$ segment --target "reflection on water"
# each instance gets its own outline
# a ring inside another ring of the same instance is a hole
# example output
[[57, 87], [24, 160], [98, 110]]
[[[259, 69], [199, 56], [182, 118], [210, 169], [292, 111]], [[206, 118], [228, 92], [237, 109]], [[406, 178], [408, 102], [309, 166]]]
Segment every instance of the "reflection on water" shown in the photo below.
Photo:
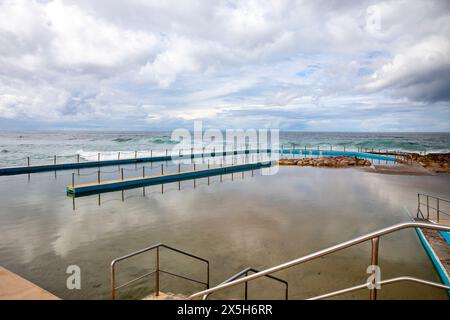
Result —
[[[177, 182], [165, 185], [163, 195], [159, 186], [146, 187], [145, 198], [141, 189], [125, 190], [123, 202], [121, 192], [102, 194], [100, 207], [96, 195], [76, 199], [76, 210], [72, 211], [72, 200], [65, 195], [65, 188], [71, 181], [71, 171], [32, 174], [28, 182], [28, 176], [0, 177], [0, 264], [12, 270], [65, 299], [88, 298], [110, 298], [109, 263], [115, 258], [144, 247], [162, 242], [211, 260], [211, 283], [216, 284], [249, 266], [261, 269], [298, 257], [379, 228], [408, 220], [408, 212], [415, 214], [417, 192], [423, 192], [449, 198], [449, 177], [444, 175], [431, 177], [378, 175], [351, 169], [330, 169], [282, 167], [276, 176], [262, 176], [246, 172], [243, 180], [241, 174], [225, 175], [221, 184], [218, 177], [211, 177], [209, 187], [206, 178], [197, 180], [195, 190], [192, 181], [183, 181], [179, 192]], [[365, 282], [365, 270], [370, 261], [370, 244], [366, 243], [275, 275], [289, 281], [291, 299], [303, 298]], [[413, 230], [406, 230], [380, 239], [380, 262], [383, 279], [405, 274], [439, 282], [433, 267]], [[417, 285], [397, 284], [381, 289], [380, 298], [446, 299], [446, 293]], [[204, 270], [193, 261], [168, 252], [162, 255], [162, 263], [165, 269], [197, 278], [204, 278]], [[150, 254], [120, 265], [120, 281], [129, 280], [154, 265], [154, 256]], [[283, 298], [283, 289], [269, 280], [261, 279], [249, 285], [249, 298]], [[190, 293], [203, 287], [162, 275], [162, 291]], [[80, 266], [82, 275], [82, 290], [66, 290], [66, 267], [73, 264]], [[149, 277], [130, 290], [125, 290], [120, 297], [139, 298], [153, 288], [153, 278]], [[242, 298], [243, 287], [238, 287], [210, 297]], [[342, 297], [368, 298], [368, 291]], [[93, 181], [95, 177], [80, 177], [80, 183]], [[125, 168], [135, 168], [139, 175], [139, 167], [133, 165]], [[116, 178], [118, 173], [111, 173], [110, 179]]]

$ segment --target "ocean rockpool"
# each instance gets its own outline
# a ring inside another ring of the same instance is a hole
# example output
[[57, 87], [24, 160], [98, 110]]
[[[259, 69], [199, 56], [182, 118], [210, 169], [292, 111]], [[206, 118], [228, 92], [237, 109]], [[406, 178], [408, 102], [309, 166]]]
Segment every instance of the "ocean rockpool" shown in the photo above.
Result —
[[[110, 263], [113, 259], [139, 249], [158, 243], [164, 243], [208, 259], [211, 263], [211, 284], [217, 284], [249, 266], [260, 269], [276, 265], [326, 247], [393, 224], [410, 220], [415, 214], [418, 192], [433, 194], [449, 198], [449, 175], [427, 176], [404, 176], [382, 175], [351, 169], [329, 169], [290, 167], [282, 167], [276, 176], [261, 176], [257, 170], [252, 178], [251, 172], [235, 174], [232, 182], [230, 175], [224, 176], [221, 184], [218, 176], [211, 178], [209, 186], [206, 178], [196, 180], [195, 190], [192, 181], [183, 181], [179, 192], [177, 183], [166, 184], [162, 195], [160, 186], [146, 187], [146, 197], [142, 196], [142, 188], [124, 191], [124, 202], [120, 191], [101, 195], [100, 204], [97, 194], [76, 199], [76, 210], [72, 209], [72, 199], [65, 194], [65, 187], [70, 184], [72, 171], [49, 172], [26, 175], [0, 177], [0, 264], [64, 299], [110, 299]], [[336, 254], [275, 274], [289, 281], [290, 299], [301, 299], [362, 283], [367, 279], [366, 269], [370, 261], [370, 243], [365, 243]], [[407, 275], [439, 282], [436, 272], [414, 231], [406, 230], [382, 238], [380, 244], [380, 264], [383, 278]], [[379, 294], [380, 299], [408, 298], [413, 299], [447, 299], [445, 292], [414, 284], [397, 284], [382, 288]], [[165, 251], [162, 256], [162, 266], [175, 272], [198, 278], [204, 277], [204, 269], [193, 261]], [[126, 281], [151, 269], [154, 264], [154, 255], [150, 254], [120, 265], [119, 271], [120, 281]], [[249, 298], [283, 298], [283, 287], [266, 279], [258, 279], [249, 285]], [[162, 276], [162, 291], [190, 293], [203, 289], [202, 286], [167, 276]], [[153, 278], [150, 277], [119, 293], [119, 298], [140, 298], [153, 290]], [[81, 269], [81, 290], [67, 290], [66, 285], [68, 265], [78, 265]], [[211, 298], [242, 298], [243, 287], [236, 287], [211, 296]], [[81, 170], [80, 182], [91, 182], [95, 180], [92, 169]], [[128, 176], [137, 176], [141, 166], [130, 165], [125, 167]], [[367, 289], [341, 298], [368, 298]], [[104, 178], [117, 178], [117, 168], [107, 167], [112, 172]]]

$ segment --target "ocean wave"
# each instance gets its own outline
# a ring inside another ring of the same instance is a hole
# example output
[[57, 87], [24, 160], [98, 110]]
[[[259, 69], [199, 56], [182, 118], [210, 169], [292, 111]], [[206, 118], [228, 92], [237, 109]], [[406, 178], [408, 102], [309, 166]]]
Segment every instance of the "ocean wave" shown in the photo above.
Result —
[[153, 144], [178, 144], [179, 142], [180, 141], [176, 141], [169, 138], [171, 137], [165, 136], [161, 137], [157, 137], [149, 139], [149, 143], [150, 142]]
[[117, 142], [126, 142], [131, 141], [136, 139], [134, 138], [114, 138], [116, 139], [112, 139], [112, 141]]
[[128, 143], [132, 142], [141, 143], [148, 143], [158, 145], [172, 145], [177, 144], [180, 142], [171, 139], [170, 136], [168, 136], [162, 135], [164, 136], [147, 137], [143, 136], [121, 137], [117, 137], [111, 140], [112, 141], [118, 143]]
[[418, 141], [412, 141], [400, 136], [399, 137], [395, 136], [394, 139], [357, 139], [353, 140], [345, 139], [335, 139], [331, 138], [320, 140], [304, 139], [294, 140], [296, 139], [285, 140], [279, 143], [290, 148], [293, 144], [297, 147], [303, 147], [314, 148], [318, 146], [324, 147], [329, 146], [344, 147], [357, 149], [358, 148], [380, 150], [396, 150], [410, 152], [423, 152], [421, 151], [435, 152], [444, 150], [448, 152], [449, 148], [448, 145], [448, 141], [438, 141], [434, 140], [430, 142], [425, 139]]
[[409, 141], [387, 140], [366, 140], [355, 143], [355, 146], [364, 148], [377, 149], [390, 149], [411, 150], [425, 150], [428, 146], [420, 143]]

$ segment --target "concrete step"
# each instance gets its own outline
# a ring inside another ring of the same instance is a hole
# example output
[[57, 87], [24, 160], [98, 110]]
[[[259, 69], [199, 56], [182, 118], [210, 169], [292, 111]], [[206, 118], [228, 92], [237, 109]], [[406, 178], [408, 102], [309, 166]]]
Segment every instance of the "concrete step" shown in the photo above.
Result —
[[152, 294], [148, 296], [141, 300], [187, 300], [188, 298], [188, 297], [182, 294], [176, 294], [169, 292], [165, 293], [161, 292], [159, 292], [159, 295], [153, 294]]
[[0, 300], [59, 300], [59, 298], [47, 291], [43, 289], [31, 282], [8, 270], [0, 266]]

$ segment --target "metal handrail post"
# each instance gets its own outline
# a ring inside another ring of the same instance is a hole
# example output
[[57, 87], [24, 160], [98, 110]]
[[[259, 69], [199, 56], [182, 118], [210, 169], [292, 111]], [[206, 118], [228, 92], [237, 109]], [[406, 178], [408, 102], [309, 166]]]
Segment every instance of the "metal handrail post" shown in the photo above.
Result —
[[160, 288], [160, 262], [159, 247], [157, 247], [156, 250], [156, 274], [155, 278], [156, 280], [155, 291], [155, 295], [158, 296], [159, 296]]
[[115, 263], [112, 263], [111, 266], [111, 296], [112, 300], [115, 300], [115, 292], [116, 288], [115, 283]]
[[[378, 266], [379, 246], [379, 236], [375, 238], [371, 239], [372, 248], [371, 253], [371, 265], [374, 266]], [[376, 300], [377, 298], [377, 285], [376, 278], [375, 276], [374, 283], [371, 283], [375, 286], [370, 290], [370, 300]]]
[[418, 219], [419, 217], [419, 211], [421, 214], [420, 205], [420, 195], [419, 193], [417, 194], [418, 200], [418, 204], [417, 213], [416, 217], [417, 216]]
[[210, 266], [209, 261], [206, 261], [207, 265], [207, 282], [206, 286], [208, 290], [210, 286]]
[[437, 223], [439, 223], [440, 217], [440, 211], [439, 202], [439, 198], [436, 198], [437, 202], [437, 208], [436, 206], [437, 216]]
[[[248, 300], [248, 282], [245, 282], [244, 291], [244, 300]], [[246, 271], [245, 276], [248, 276], [248, 272], [247, 273]]]

